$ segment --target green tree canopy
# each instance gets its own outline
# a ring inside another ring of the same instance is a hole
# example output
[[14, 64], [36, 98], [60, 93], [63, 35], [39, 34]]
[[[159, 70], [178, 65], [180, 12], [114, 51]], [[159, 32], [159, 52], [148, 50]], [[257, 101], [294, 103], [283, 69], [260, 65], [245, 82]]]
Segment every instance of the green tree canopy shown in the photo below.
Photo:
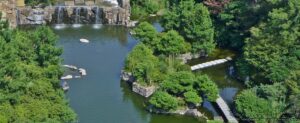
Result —
[[195, 80], [195, 76], [191, 72], [187, 71], [181, 71], [177, 72], [174, 72], [169, 74], [166, 79], [162, 82], [161, 87], [164, 90], [172, 94], [178, 95], [182, 95], [185, 92], [191, 90], [193, 90], [193, 84]]
[[198, 90], [199, 91], [205, 95], [206, 95], [208, 100], [214, 102], [215, 102], [218, 97], [219, 93], [219, 91], [217, 85], [206, 75], [201, 75], [196, 77], [196, 86]]
[[157, 108], [162, 109], [167, 111], [176, 109], [178, 107], [178, 103], [177, 99], [166, 92], [158, 91], [159, 92], [155, 92], [153, 96], [151, 97], [149, 101], [150, 103], [151, 104]]
[[186, 102], [194, 104], [197, 104], [202, 103], [202, 98], [198, 96], [200, 95], [196, 94], [198, 93], [194, 91], [187, 91], [189, 92], [185, 92], [184, 95], [185, 98], [184, 98]]
[[[60, 69], [61, 59], [58, 57], [62, 54], [61, 49], [56, 47], [56, 37], [50, 29], [45, 27], [39, 27], [32, 31], [10, 30], [3, 30], [8, 33], [0, 33], [0, 77], [0, 122], [18, 122], [46, 122], [50, 121], [57, 122], [74, 122], [76, 119], [76, 115], [73, 110], [69, 107], [67, 102], [65, 99], [63, 90], [59, 87], [59, 79], [62, 74], [61, 67]], [[11, 34], [8, 38], [6, 34]]]
[[164, 16], [162, 21], [163, 23], [163, 27], [167, 30], [177, 30], [185, 39], [191, 43], [193, 52], [203, 51], [207, 53], [209, 53], [213, 50], [215, 46], [214, 39], [214, 31], [211, 18], [210, 19], [210, 14], [207, 8], [201, 3], [197, 3], [196, 4], [194, 0], [187, 0], [179, 2], [179, 5], [173, 6], [170, 8]]
[[152, 51], [156, 51], [159, 43], [160, 39], [158, 36], [158, 32], [156, 30], [150, 23], [146, 22], [143, 22], [141, 23], [133, 30], [135, 34], [134, 37], [138, 38], [140, 41], [152, 49], [154, 50]]
[[167, 33], [162, 33], [160, 41], [158, 45], [158, 52], [160, 52], [167, 55], [173, 55], [171, 54], [177, 55], [181, 53], [184, 53], [189, 51], [190, 50], [190, 46], [189, 44], [185, 42], [184, 38], [178, 34], [178, 32], [177, 32], [173, 30], [166, 32]]
[[300, 26], [300, 22], [298, 16], [300, 8], [299, 2], [294, 0], [289, 0], [281, 7], [272, 10], [268, 15], [268, 22], [262, 23], [258, 26], [251, 29], [251, 37], [247, 39], [244, 51], [245, 60], [259, 70], [261, 74], [272, 82], [279, 82], [284, 81], [296, 71], [300, 69], [300, 63], [296, 53], [300, 48], [299, 38], [300, 34], [299, 30]]
[[156, 75], [159, 75], [159, 69], [157, 68], [158, 64], [158, 58], [154, 56], [152, 50], [150, 49], [142, 43], [137, 44], [127, 57], [125, 65], [125, 70], [132, 72], [133, 74], [136, 78], [138, 82], [144, 83], [151, 84], [153, 77], [154, 79]]

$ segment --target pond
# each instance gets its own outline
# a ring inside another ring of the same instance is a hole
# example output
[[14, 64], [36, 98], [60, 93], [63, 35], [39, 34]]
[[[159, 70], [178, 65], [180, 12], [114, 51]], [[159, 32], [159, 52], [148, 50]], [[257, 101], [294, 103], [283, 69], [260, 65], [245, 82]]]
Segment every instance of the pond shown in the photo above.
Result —
[[[145, 99], [137, 94], [133, 93], [130, 88], [126, 83], [120, 81], [120, 72], [123, 67], [126, 56], [138, 42], [129, 34], [129, 30], [121, 26], [111, 26], [103, 25], [97, 28], [92, 25], [84, 25], [79, 28], [75, 28], [70, 25], [64, 25], [64, 28], [57, 28], [54, 24], [53, 28], [55, 32], [59, 37], [59, 46], [64, 48], [62, 56], [64, 64], [73, 65], [87, 69], [87, 76], [77, 79], [69, 80], [70, 89], [67, 93], [67, 97], [70, 101], [70, 105], [78, 115], [78, 122], [83, 123], [151, 123], [164, 123], [168, 122], [173, 123], [194, 123], [205, 122], [204, 120], [186, 116], [149, 114], [145, 109]], [[220, 90], [220, 94], [228, 104], [232, 107], [234, 97], [243, 87], [241, 83], [227, 75], [228, 69], [231, 63], [227, 63], [196, 71], [203, 74], [207, 74], [212, 80], [216, 82]], [[194, 59], [188, 62], [189, 65], [193, 65], [216, 59], [223, 58], [229, 56], [234, 57], [235, 53], [231, 51], [222, 49], [217, 49], [208, 58]], [[200, 108], [201, 112], [205, 113], [209, 118], [219, 117], [220, 113], [214, 108], [212, 103], [205, 101], [203, 104], [204, 108]], [[157, 19], [150, 20], [159, 32], [160, 31], [164, 30], [156, 20]], [[91, 42], [86, 44], [79, 41], [82, 38], [87, 39]]]
[[[58, 45], [64, 49], [62, 56], [64, 64], [74, 65], [83, 68], [87, 70], [87, 76], [77, 79], [67, 80], [68, 83], [71, 89], [66, 93], [70, 103], [70, 105], [78, 115], [78, 121], [81, 123], [168, 123], [166, 122], [175, 123], [195, 123], [204, 122], [194, 118], [185, 116], [163, 115], [150, 114], [145, 110], [144, 103], [145, 99], [138, 95], [132, 92], [126, 83], [120, 81], [120, 72], [124, 64], [125, 57], [132, 48], [136, 45], [137, 41], [129, 35], [129, 30], [123, 27], [117, 26], [103, 26], [98, 29], [94, 29], [92, 25], [87, 25], [80, 28], [72, 28], [72, 26], [66, 26], [66, 28], [55, 30], [55, 32], [59, 37], [59, 43]], [[91, 42], [86, 44], [79, 41], [80, 37], [87, 39]], [[153, 24], [158, 28], [159, 24]]]

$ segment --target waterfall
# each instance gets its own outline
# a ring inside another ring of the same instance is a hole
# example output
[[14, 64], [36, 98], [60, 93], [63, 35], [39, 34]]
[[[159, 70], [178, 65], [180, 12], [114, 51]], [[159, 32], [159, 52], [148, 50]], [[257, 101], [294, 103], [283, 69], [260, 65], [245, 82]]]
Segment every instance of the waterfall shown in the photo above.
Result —
[[64, 15], [62, 14], [64, 14], [63, 7], [59, 6], [57, 12], [57, 24], [62, 24], [63, 23], [63, 19]]
[[101, 19], [100, 14], [102, 16], [102, 11], [99, 10], [101, 9], [97, 7], [96, 9], [95, 16], [95, 24], [102, 24], [102, 18]]
[[56, 22], [56, 23], [54, 27], [56, 29], [61, 29], [65, 28], [65, 24], [63, 24], [64, 22], [63, 23], [64, 16], [64, 12], [65, 8], [63, 6], [59, 6], [55, 9], [57, 10], [56, 13], [57, 11], [56, 15], [57, 13], [56, 17], [57, 15]]
[[80, 12], [81, 8], [79, 7], [77, 7], [75, 11], [75, 24], [80, 24], [80, 19], [81, 17]]
[[74, 28], [78, 28], [82, 26], [81, 23], [81, 8], [79, 7], [78, 6], [75, 10], [75, 21], [73, 25]]
[[96, 7], [95, 12], [95, 25], [94, 23], [93, 28], [97, 29], [101, 28], [102, 24], [102, 16], [103, 12], [102, 14], [102, 9], [98, 7]]

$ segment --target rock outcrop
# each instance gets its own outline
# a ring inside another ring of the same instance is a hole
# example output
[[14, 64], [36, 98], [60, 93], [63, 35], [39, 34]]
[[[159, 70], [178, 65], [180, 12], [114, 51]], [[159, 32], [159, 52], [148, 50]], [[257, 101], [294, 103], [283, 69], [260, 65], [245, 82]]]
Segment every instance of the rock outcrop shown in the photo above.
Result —
[[147, 98], [148, 97], [150, 96], [155, 92], [156, 88], [155, 86], [148, 86], [142, 85], [136, 82], [136, 80], [133, 75], [132, 73], [124, 71], [123, 69], [121, 72], [121, 78], [122, 80], [127, 82], [132, 85], [132, 91], [142, 96]]
[[[69, 24], [98, 24], [95, 20], [99, 17], [102, 19], [100, 24], [117, 25], [131, 26], [130, 17], [130, 5], [129, 0], [118, 0], [119, 5], [111, 6], [94, 4], [90, 2], [86, 4], [77, 6], [75, 3], [69, 3], [67, 2], [66, 6], [38, 6], [33, 7], [29, 6], [21, 7], [16, 7], [14, 0], [10, 0], [6, 1], [0, 1], [0, 10], [3, 14], [5, 19], [9, 21], [11, 26], [23, 25], [32, 24], [38, 24], [57, 23], [58, 17], [63, 16], [60, 23]], [[100, 16], [96, 16], [95, 8], [100, 8], [101, 12]], [[63, 13], [59, 15], [57, 8], [63, 7]]]
[[147, 98], [148, 97], [150, 96], [155, 92], [156, 88], [155, 86], [145, 86], [141, 85], [136, 82], [133, 82], [132, 87], [132, 91], [142, 96]]
[[121, 78], [122, 80], [127, 82], [132, 83], [135, 81], [135, 78], [134, 78], [132, 73], [131, 72], [127, 72], [123, 70], [121, 72]]
[[188, 108], [182, 109], [178, 109], [174, 111], [165, 111], [160, 109], [156, 109], [152, 107], [148, 109], [149, 111], [150, 112], [160, 114], [171, 114], [184, 115], [196, 117], [205, 117], [203, 114], [196, 109], [192, 108], [193, 109], [186, 107]]
[[9, 23], [11, 27], [15, 27], [17, 26], [16, 13], [16, 9], [15, 11], [16, 5], [15, 0], [0, 0], [0, 11], [2, 14], [2, 19], [7, 20], [8, 20]]
[[193, 53], [195, 54], [188, 52], [190, 53], [181, 54], [176, 58], [182, 60], [183, 63], [187, 63], [187, 61], [193, 59], [202, 57], [206, 57], [208, 55], [202, 52], [198, 53]]

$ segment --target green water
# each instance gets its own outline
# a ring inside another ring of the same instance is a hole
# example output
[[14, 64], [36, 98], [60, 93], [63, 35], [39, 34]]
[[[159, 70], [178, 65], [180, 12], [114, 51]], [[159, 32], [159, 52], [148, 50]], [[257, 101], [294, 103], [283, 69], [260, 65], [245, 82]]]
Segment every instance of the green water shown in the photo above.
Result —
[[[138, 42], [130, 36], [129, 32], [126, 28], [115, 26], [104, 26], [99, 29], [93, 29], [92, 26], [83, 26], [80, 28], [74, 28], [66, 26], [67, 28], [59, 30], [55, 30], [55, 32], [59, 37], [59, 46], [63, 47], [64, 51], [62, 57], [64, 59], [63, 63], [73, 65], [87, 69], [87, 75], [82, 78], [66, 81], [70, 84], [70, 89], [67, 93], [67, 97], [70, 101], [70, 105], [78, 115], [78, 121], [81, 123], [198, 123], [203, 121], [190, 117], [185, 116], [163, 115], [150, 114], [144, 109], [145, 102], [144, 104], [145, 99], [138, 95], [132, 92], [126, 83], [120, 81], [120, 72], [123, 66], [125, 57], [136, 44]], [[80, 37], [90, 40], [90, 43], [84, 44], [79, 42]]]

